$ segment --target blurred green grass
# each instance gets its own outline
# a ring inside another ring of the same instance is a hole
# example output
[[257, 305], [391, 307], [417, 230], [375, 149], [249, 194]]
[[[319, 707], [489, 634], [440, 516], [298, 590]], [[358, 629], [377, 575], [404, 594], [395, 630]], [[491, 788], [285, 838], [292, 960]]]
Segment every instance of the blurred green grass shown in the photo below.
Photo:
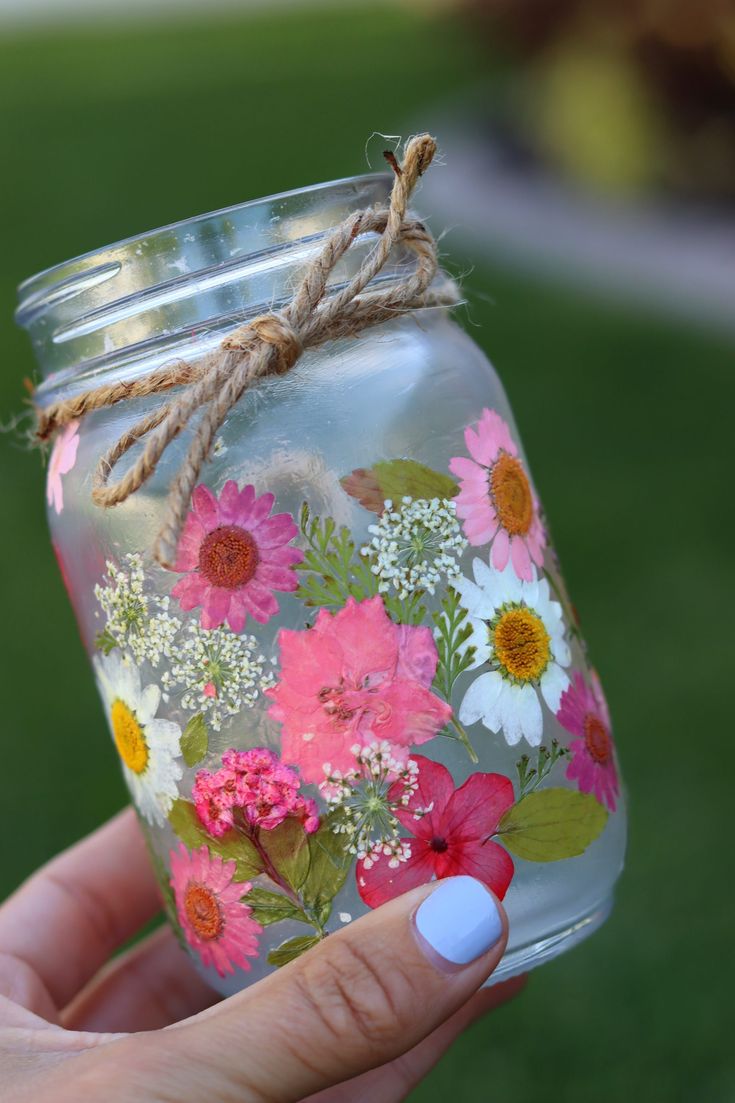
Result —
[[[472, 299], [465, 320], [501, 371], [514, 404], [570, 585], [611, 700], [631, 798], [630, 856], [613, 919], [580, 949], [537, 972], [522, 999], [471, 1030], [414, 1095], [416, 1103], [436, 1100], [611, 1103], [629, 1093], [648, 1101], [732, 1101], [735, 1082], [730, 1030], [732, 895], [727, 867], [733, 804], [728, 700], [733, 652], [728, 608], [733, 523], [727, 488], [735, 394], [732, 346], [717, 337], [479, 264], [465, 283]], [[128, 234], [231, 202], [363, 170], [362, 142], [375, 130], [394, 132], [432, 120], [433, 108], [479, 80], [484, 60], [457, 27], [398, 10], [275, 13], [203, 26], [25, 34], [0, 40], [0, 233], [0, 329], [5, 356], [0, 385], [0, 412], [6, 422], [21, 405], [21, 376], [34, 374], [30, 348], [10, 318], [17, 281], [42, 267]], [[0, 442], [0, 488], [3, 503], [1, 667], [3, 674], [0, 896], [40, 862], [96, 825], [126, 799], [45, 531], [42, 461], [8, 434]]]

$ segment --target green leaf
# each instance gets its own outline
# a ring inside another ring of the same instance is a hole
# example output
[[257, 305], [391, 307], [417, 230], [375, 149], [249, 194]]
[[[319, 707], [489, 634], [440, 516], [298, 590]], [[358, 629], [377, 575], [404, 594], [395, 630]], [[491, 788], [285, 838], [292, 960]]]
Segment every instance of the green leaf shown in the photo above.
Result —
[[105, 629], [97, 634], [95, 638], [95, 646], [106, 655], [109, 655], [114, 648], [118, 646], [117, 640], [112, 635], [106, 627]]
[[338, 820], [339, 813], [332, 813], [323, 819], [318, 831], [307, 838], [311, 859], [308, 876], [302, 887], [302, 896], [306, 906], [314, 910], [321, 923], [325, 923], [330, 914], [332, 901], [342, 887], [351, 866], [351, 854], [345, 849], [346, 836], [335, 832], [334, 827]]
[[296, 594], [307, 606], [340, 609], [350, 595], [359, 601], [372, 596], [378, 592], [378, 580], [363, 557], [357, 554], [354, 542], [348, 529], [344, 527], [338, 530], [333, 519], [329, 517], [322, 519], [311, 516], [307, 506], [303, 506], [300, 515], [301, 532], [307, 545], [303, 561], [295, 566], [302, 578]]
[[300, 820], [294, 817], [288, 817], [282, 823], [272, 830], [260, 830], [259, 841], [279, 875], [296, 891], [300, 889], [309, 872], [310, 856], [308, 837]]
[[341, 479], [341, 485], [346, 492], [357, 499], [367, 509], [378, 514], [382, 514], [384, 501], [389, 499], [396, 503], [406, 496], [416, 499], [450, 499], [458, 493], [458, 485], [450, 476], [436, 471], [417, 461], [409, 459], [394, 459], [375, 463], [372, 469], [357, 469]]
[[185, 728], [181, 738], [180, 745], [184, 761], [188, 767], [192, 767], [200, 763], [207, 753], [209, 744], [209, 735], [203, 714], [199, 713], [190, 719]]
[[168, 818], [173, 831], [189, 850], [193, 850], [204, 846], [213, 854], [227, 861], [236, 861], [235, 881], [245, 881], [257, 876], [263, 872], [263, 863], [254, 846], [245, 836], [235, 830], [228, 831], [222, 838], [214, 838], [207, 833], [197, 815], [193, 803], [180, 798], [174, 801]]
[[438, 655], [438, 663], [433, 687], [449, 702], [454, 684], [459, 676], [471, 665], [476, 650], [467, 643], [473, 629], [467, 618], [467, 612], [460, 602], [458, 592], [450, 586], [441, 602], [441, 610], [431, 614], [435, 627], [435, 637]]
[[607, 811], [592, 795], [562, 788], [549, 788], [535, 791], [522, 798], [505, 813], [500, 822], [497, 834], [502, 844], [516, 856], [531, 861], [544, 862], [560, 860], [579, 855], [601, 834], [608, 817]]
[[312, 925], [310, 919], [296, 903], [281, 893], [271, 891], [256, 886], [241, 899], [252, 909], [254, 918], [263, 926], [288, 919], [306, 923]]
[[287, 964], [317, 944], [322, 938], [318, 935], [305, 935], [291, 938], [269, 953], [267, 959], [270, 964], [279, 967]]

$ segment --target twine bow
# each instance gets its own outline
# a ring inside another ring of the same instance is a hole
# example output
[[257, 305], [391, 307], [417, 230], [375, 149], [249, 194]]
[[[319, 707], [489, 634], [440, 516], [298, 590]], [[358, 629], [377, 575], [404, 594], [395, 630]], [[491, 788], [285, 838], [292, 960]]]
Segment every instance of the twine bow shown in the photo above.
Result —
[[[152, 548], [155, 560], [165, 567], [174, 567], [178, 541], [189, 507], [191, 495], [221, 424], [245, 392], [267, 376], [288, 374], [305, 349], [358, 332], [421, 307], [455, 305], [459, 297], [454, 284], [435, 291], [430, 286], [439, 268], [434, 238], [420, 222], [406, 218], [407, 204], [418, 180], [431, 163], [436, 150], [435, 139], [425, 134], [409, 140], [400, 166], [392, 154], [385, 154], [395, 173], [389, 208], [362, 210], [351, 215], [331, 232], [319, 254], [308, 266], [290, 303], [280, 311], [259, 316], [228, 334], [216, 350], [194, 365], [182, 361], [153, 371], [139, 379], [108, 384], [37, 410], [36, 437], [45, 442], [59, 429], [90, 412], [126, 401], [180, 388], [180, 392], [126, 431], [100, 459], [94, 475], [92, 497], [95, 504], [108, 508], [125, 501], [151, 477], [167, 447], [201, 410], [201, 415], [186, 456], [170, 486], [163, 521]], [[362, 233], [380, 233], [380, 238], [347, 286], [335, 293], [328, 293], [327, 281], [337, 263]], [[416, 258], [411, 274], [382, 288], [366, 289], [384, 267], [396, 244], [407, 246]], [[109, 480], [116, 463], [139, 441], [146, 442], [140, 455], [117, 483]]]

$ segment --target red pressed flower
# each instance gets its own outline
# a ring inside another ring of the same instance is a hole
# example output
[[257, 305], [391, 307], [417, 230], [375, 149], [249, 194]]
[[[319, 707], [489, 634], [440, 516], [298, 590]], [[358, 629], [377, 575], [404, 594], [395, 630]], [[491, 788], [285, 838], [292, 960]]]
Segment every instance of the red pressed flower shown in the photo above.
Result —
[[[414, 837], [401, 840], [410, 846], [410, 858], [400, 861], [383, 856], [359, 861], [357, 868], [358, 890], [363, 901], [372, 908], [432, 880], [463, 874], [481, 880], [502, 900], [513, 876], [514, 865], [510, 855], [490, 838], [496, 831], [501, 817], [515, 801], [513, 786], [507, 776], [491, 773], [474, 773], [456, 790], [450, 772], [442, 765], [419, 755], [411, 755], [418, 766], [418, 783], [406, 807], [395, 807], [395, 814], [402, 824], [413, 832]], [[398, 806], [400, 794], [394, 794]]]

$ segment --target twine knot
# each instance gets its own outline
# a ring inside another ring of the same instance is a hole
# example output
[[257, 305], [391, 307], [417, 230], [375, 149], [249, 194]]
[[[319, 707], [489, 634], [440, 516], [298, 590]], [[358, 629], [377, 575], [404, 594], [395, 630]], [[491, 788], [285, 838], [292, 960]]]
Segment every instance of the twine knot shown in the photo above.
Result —
[[[37, 439], [45, 440], [73, 420], [118, 403], [179, 388], [178, 393], [124, 432], [99, 461], [94, 475], [92, 497], [97, 505], [108, 508], [126, 500], [150, 478], [167, 448], [201, 411], [187, 454], [169, 488], [163, 521], [152, 550], [155, 560], [172, 569], [191, 496], [220, 426], [241, 397], [262, 378], [289, 373], [306, 349], [371, 327], [422, 307], [456, 305], [460, 295], [451, 281], [438, 291], [430, 287], [439, 267], [434, 239], [423, 224], [406, 216], [408, 201], [420, 176], [429, 168], [437, 147], [433, 138], [425, 134], [408, 141], [401, 164], [391, 152], [385, 155], [395, 173], [389, 207], [355, 212], [330, 233], [317, 256], [307, 265], [291, 301], [281, 310], [256, 317], [227, 335], [216, 350], [194, 364], [180, 362], [160, 368], [140, 378], [104, 385], [37, 410]], [[328, 280], [338, 262], [362, 233], [378, 233], [378, 240], [348, 284], [336, 292], [329, 291]], [[414, 253], [414, 267], [406, 276], [377, 287], [369, 287], [385, 265], [394, 247], [401, 244]], [[113, 484], [108, 480], [117, 463], [139, 440], [144, 445], [133, 465]]]
[[227, 351], [246, 351], [258, 339], [273, 348], [271, 371], [275, 374], [284, 375], [292, 368], [303, 352], [304, 348], [300, 336], [283, 313], [271, 313], [257, 317], [233, 332], [222, 342], [221, 347]]

